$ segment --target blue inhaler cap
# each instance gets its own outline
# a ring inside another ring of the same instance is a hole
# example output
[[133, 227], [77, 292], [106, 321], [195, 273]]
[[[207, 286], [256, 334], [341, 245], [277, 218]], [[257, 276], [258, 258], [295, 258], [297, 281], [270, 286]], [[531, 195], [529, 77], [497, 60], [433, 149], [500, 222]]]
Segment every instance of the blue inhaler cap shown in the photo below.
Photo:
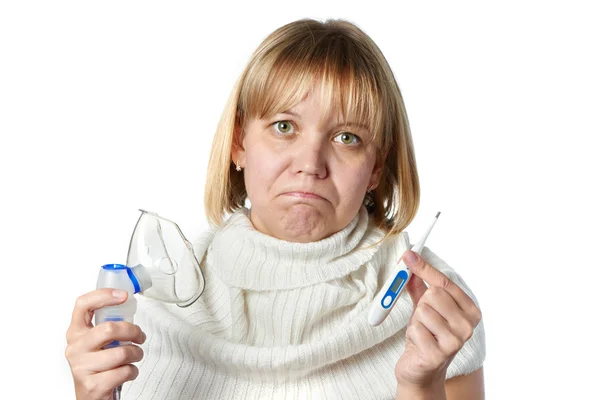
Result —
[[148, 273], [143, 266], [139, 265], [133, 268], [128, 267], [127, 265], [121, 264], [107, 264], [102, 266], [102, 269], [109, 271], [114, 271], [125, 270], [134, 288], [134, 294], [142, 291], [147, 289], [152, 286], [152, 282]]

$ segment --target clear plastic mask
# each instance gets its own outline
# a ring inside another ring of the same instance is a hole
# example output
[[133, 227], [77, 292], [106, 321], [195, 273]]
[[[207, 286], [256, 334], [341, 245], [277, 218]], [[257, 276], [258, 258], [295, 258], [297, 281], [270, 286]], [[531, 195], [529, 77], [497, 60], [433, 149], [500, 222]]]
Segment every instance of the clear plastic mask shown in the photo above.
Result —
[[185, 237], [177, 224], [154, 213], [142, 210], [137, 222], [130, 241], [126, 264], [132, 268], [140, 264], [147, 269], [152, 280], [152, 286], [140, 294], [147, 297], [170, 303], [176, 304], [181, 307], [186, 307], [196, 301], [203, 291], [205, 286], [204, 276], [191, 244]]

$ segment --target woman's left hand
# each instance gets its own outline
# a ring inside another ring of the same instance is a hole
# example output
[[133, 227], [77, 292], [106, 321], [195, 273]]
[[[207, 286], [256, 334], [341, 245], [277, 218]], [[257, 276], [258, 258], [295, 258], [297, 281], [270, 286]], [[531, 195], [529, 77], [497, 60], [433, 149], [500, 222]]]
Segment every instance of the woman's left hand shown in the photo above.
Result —
[[[413, 274], [407, 286], [410, 295], [414, 305], [414, 311], [406, 331], [406, 347], [395, 368], [395, 374], [400, 388], [415, 390], [438, 390], [444, 387], [447, 369], [454, 357], [472, 335], [475, 328], [481, 320], [481, 312], [474, 302], [464, 291], [441, 272], [426, 262], [417, 254], [409, 250], [403, 254], [403, 260]], [[417, 256], [411, 263], [411, 255]], [[423, 282], [429, 283], [429, 289]]]

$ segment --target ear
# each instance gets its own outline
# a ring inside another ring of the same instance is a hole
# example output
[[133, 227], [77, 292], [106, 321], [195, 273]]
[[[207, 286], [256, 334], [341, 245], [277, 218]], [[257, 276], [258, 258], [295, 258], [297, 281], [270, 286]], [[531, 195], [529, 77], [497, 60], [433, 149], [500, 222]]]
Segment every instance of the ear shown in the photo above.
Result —
[[231, 156], [233, 163], [237, 165], [239, 163], [240, 166], [243, 167], [245, 166], [245, 148], [243, 142], [243, 138], [244, 136], [242, 130], [236, 122], [233, 135], [231, 152]]
[[378, 154], [369, 182], [377, 187], [378, 186], [385, 167], [385, 161], [387, 156], [387, 152], [383, 152], [380, 154]]

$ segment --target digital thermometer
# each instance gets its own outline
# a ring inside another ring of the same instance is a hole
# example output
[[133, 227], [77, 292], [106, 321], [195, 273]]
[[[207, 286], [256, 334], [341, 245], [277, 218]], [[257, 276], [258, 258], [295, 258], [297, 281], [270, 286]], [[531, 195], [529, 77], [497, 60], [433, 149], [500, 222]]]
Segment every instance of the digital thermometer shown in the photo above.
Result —
[[[376, 326], [382, 323], [390, 312], [403, 289], [411, 278], [412, 274], [405, 265], [404, 261], [400, 258], [397, 263], [396, 273], [389, 277], [383, 287], [376, 296], [371, 305], [368, 316], [369, 325]], [[424, 235], [419, 242], [410, 249], [416, 253], [421, 254], [425, 242], [427, 238], [438, 219], [440, 212], [438, 212], [433, 221]]]

